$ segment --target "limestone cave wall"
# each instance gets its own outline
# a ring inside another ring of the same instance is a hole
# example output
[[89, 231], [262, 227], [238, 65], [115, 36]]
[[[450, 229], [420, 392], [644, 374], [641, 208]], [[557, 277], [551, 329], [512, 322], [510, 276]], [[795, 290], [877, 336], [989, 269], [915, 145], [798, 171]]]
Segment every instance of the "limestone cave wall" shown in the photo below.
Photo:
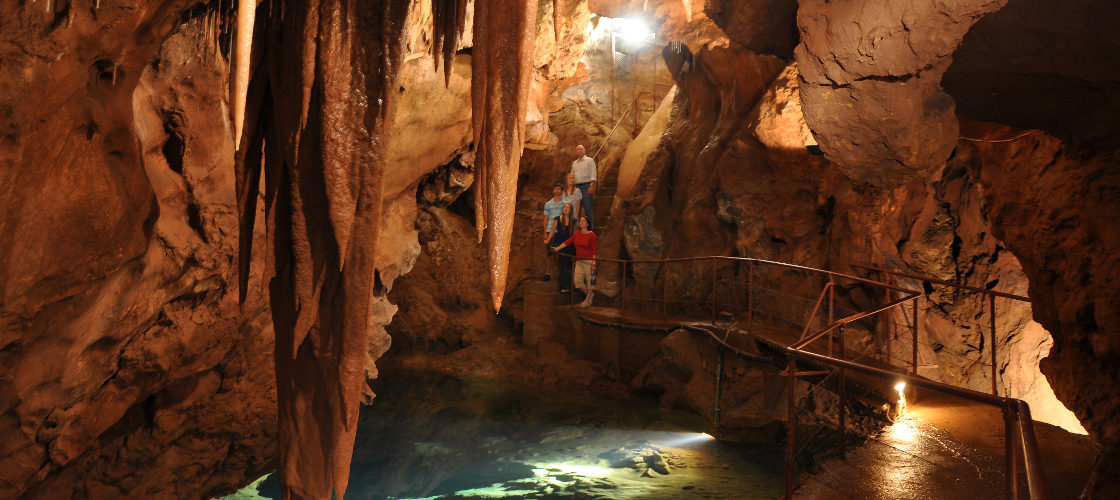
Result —
[[271, 329], [260, 293], [239, 309], [235, 291], [236, 208], [232, 172], [232, 141], [224, 108], [227, 68], [213, 10], [187, 8], [186, 2], [139, 3], [99, 6], [64, 3], [52, 11], [9, 3], [2, 9], [4, 46], [0, 108], [3, 121], [1, 225], [9, 239], [0, 251], [3, 296], [0, 317], [0, 399], [0, 497], [114, 497], [155, 494], [202, 498], [243, 482], [270, 466], [275, 452], [275, 398], [272, 378]]
[[[721, 254], [758, 257], [839, 270], [867, 262], [1031, 296], [1031, 305], [1000, 305], [999, 387], [1070, 429], [1079, 424], [1060, 412], [1068, 406], [1104, 450], [1090, 492], [1105, 499], [1114, 493], [1118, 450], [1116, 242], [1117, 189], [1113, 103], [1119, 77], [1115, 63], [1058, 59], [1049, 51], [1008, 59], [1019, 26], [1036, 26], [1039, 11], [1058, 19], [1040, 39], [1068, 37], [1077, 25], [1091, 28], [1054, 50], [1089, 46], [1111, 54], [1120, 44], [1107, 32], [1118, 9], [1076, 1], [1067, 17], [1048, 1], [865, 2], [781, 1], [564, 1], [559, 30], [552, 26], [552, 1], [538, 2], [537, 50], [504, 315], [517, 319], [521, 284], [540, 275], [539, 205], [571, 159], [567, 150], [576, 143], [605, 144], [599, 166], [604, 189], [613, 194], [631, 142], [650, 123], [624, 192], [601, 212], [607, 255], [649, 257]], [[232, 8], [225, 1], [5, 2], [0, 11], [0, 250], [0, 497], [202, 497], [230, 490], [275, 467], [276, 400], [271, 325], [261, 264], [255, 266], [244, 305], [236, 303], [237, 208], [228, 99]], [[391, 160], [385, 179], [377, 297], [372, 306], [371, 339], [383, 339], [387, 323], [401, 351], [454, 351], [505, 325], [488, 310], [483, 272], [484, 250], [471, 235], [470, 53], [461, 49], [446, 80], [433, 61], [430, 2], [413, 4]], [[988, 307], [979, 297], [934, 287], [924, 295], [921, 355], [932, 377], [984, 390], [991, 384], [986, 335], [974, 318]], [[654, 71], [621, 77], [622, 92], [672, 81], [674, 93], [656, 90], [638, 100], [638, 120], [613, 123], [602, 73], [588, 74], [597, 50], [586, 37], [589, 22], [648, 9], [666, 46], [660, 54], [646, 52]], [[705, 406], [682, 386], [670, 390], [676, 406]], [[1031, 112], [1032, 94], [1068, 92]], [[986, 98], [1012, 76], [1015, 90], [994, 100]], [[1015, 367], [1041, 365], [1049, 384]], [[370, 344], [373, 361], [387, 347], [380, 341]], [[981, 73], [994, 60], [1006, 61], [995, 73]], [[1022, 127], [964, 121], [958, 115]]]

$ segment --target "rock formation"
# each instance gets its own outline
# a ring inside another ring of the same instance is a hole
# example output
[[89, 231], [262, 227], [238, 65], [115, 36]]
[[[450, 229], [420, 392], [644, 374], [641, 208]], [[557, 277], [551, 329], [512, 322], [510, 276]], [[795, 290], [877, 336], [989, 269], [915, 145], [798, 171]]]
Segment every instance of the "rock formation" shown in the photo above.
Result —
[[890, 188], [909, 180], [925, 177], [947, 160], [955, 144], [958, 129], [952, 100], [941, 88], [940, 82], [962, 37], [978, 18], [1003, 6], [1007, 0], [964, 0], [952, 2], [871, 1], [832, 3], [825, 0], [800, 1], [797, 19], [802, 39], [795, 52], [803, 80], [801, 95], [807, 123], [814, 130], [825, 154], [852, 179]]
[[[159, 4], [65, 5], [55, 12], [7, 3], [0, 11], [5, 41], [0, 107], [3, 124], [1, 226], [9, 238], [0, 250], [0, 273], [3, 292], [0, 333], [0, 412], [0, 497], [57, 497], [63, 492], [88, 498], [157, 495], [200, 498], [225, 491], [272, 467], [275, 453], [275, 400], [271, 370], [272, 332], [261, 293], [252, 294], [239, 311], [235, 289], [236, 210], [231, 137], [223, 104], [227, 69], [216, 36], [216, 17], [206, 9], [184, 10], [185, 1]], [[260, 290], [260, 274], [249, 281]]]
[[1060, 399], [1071, 409], [1102, 448], [1092, 484], [1085, 490], [1096, 498], [1108, 498], [1120, 492], [1113, 478], [1120, 465], [1120, 425], [1116, 424], [1120, 413], [1113, 386], [1119, 378], [1120, 342], [1116, 334], [1116, 313], [1120, 308], [1116, 287], [1118, 260], [1114, 215], [1120, 202], [1115, 193], [1120, 186], [1115, 152], [1084, 158], [1070, 158], [1060, 140], [1038, 131], [1026, 135], [1006, 127], [995, 127], [984, 134], [993, 139], [1022, 135], [1018, 140], [979, 144], [982, 167], [978, 172], [997, 234], [1018, 257], [1029, 280], [1034, 316], [1054, 336], [1054, 345], [1041, 367]]
[[[63, 1], [3, 3], [0, 16], [0, 334], [0, 497], [205, 497], [220, 494], [280, 465], [292, 492], [308, 497], [344, 491], [351, 419], [375, 359], [389, 347], [385, 327], [405, 300], [393, 330], [399, 352], [462, 351], [457, 368], [468, 368], [467, 354], [497, 356], [513, 338], [486, 336], [507, 321], [486, 311], [497, 305], [516, 320], [521, 282], [540, 274], [539, 203], [570, 162], [570, 146], [605, 144], [599, 163], [605, 180], [625, 169], [625, 190], [604, 208], [606, 255], [650, 257], [717, 254], [755, 256], [841, 270], [869, 262], [1030, 296], [1031, 305], [1000, 303], [998, 387], [1040, 409], [1062, 407], [1023, 365], [1040, 363], [1050, 386], [1103, 450], [1088, 497], [1113, 498], [1120, 443], [1117, 379], [1115, 208], [1117, 66], [1105, 57], [1120, 46], [1112, 31], [1119, 8], [1083, 0], [963, 0], [924, 2], [542, 0], [480, 17], [466, 1], [387, 2], [388, 10], [333, 1], [259, 4], [247, 90], [245, 135], [236, 137], [230, 63], [237, 13], [229, 2]], [[989, 306], [982, 298], [933, 286], [922, 299], [922, 355], [927, 376], [983, 390], [990, 385], [990, 341], [974, 318]], [[666, 50], [623, 52], [640, 72], [620, 66], [616, 95], [608, 90], [587, 26], [644, 11]], [[701, 408], [709, 403], [688, 388], [708, 379], [663, 376], [691, 364], [693, 346], [674, 333], [642, 386], [662, 392], [666, 406]], [[534, 378], [564, 378], [577, 363], [545, 344]], [[678, 87], [625, 164], [626, 148], [657, 108], [670, 77]], [[311, 420], [330, 431], [293, 446], [294, 424]], [[235, 184], [235, 146], [240, 140], [241, 166], [264, 162], [263, 186], [245, 168]], [[612, 94], [638, 111], [621, 122], [609, 112]], [[485, 115], [480, 92], [468, 93], [472, 81], [506, 111]], [[742, 393], [743, 426], [763, 407]], [[864, 289], [844, 289], [847, 304], [871, 300]], [[507, 34], [520, 50], [486, 50]], [[580, 363], [578, 385], [602, 384]], [[497, 230], [487, 247], [476, 242], [483, 226]], [[325, 402], [300, 418], [298, 401]], [[501, 31], [494, 15], [511, 17], [517, 28]], [[465, 315], [468, 328], [445, 328]], [[266, 295], [287, 305], [269, 310]]]

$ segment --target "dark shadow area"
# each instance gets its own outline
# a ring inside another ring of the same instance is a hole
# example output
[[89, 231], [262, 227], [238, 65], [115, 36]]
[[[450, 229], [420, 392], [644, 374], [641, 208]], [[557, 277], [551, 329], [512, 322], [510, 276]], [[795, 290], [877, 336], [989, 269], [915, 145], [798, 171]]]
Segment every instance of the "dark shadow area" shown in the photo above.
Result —
[[1120, 23], [1120, 3], [1089, 0], [1014, 0], [1003, 8], [980, 19], [966, 35], [943, 79], [943, 86], [956, 101], [958, 114], [977, 120], [998, 122], [1022, 128], [1038, 128], [1060, 138], [1075, 150], [1084, 149], [1111, 150], [1120, 148], [1120, 136], [1114, 132], [1120, 125], [1120, 60], [1115, 56], [1120, 50], [1120, 33], [1115, 29]]

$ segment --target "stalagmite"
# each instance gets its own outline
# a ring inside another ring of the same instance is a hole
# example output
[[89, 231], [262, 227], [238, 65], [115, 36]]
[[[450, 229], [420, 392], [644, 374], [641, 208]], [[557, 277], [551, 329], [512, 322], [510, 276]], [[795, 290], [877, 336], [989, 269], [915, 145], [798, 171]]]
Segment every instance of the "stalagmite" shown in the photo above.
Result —
[[382, 207], [382, 181], [390, 137], [386, 134], [394, 115], [397, 73], [401, 64], [409, 0], [387, 0], [379, 3], [342, 0], [288, 0], [280, 16], [270, 16], [264, 68], [247, 85], [252, 102], [246, 115], [258, 121], [247, 126], [248, 150], [237, 155], [238, 196], [243, 233], [241, 240], [241, 284], [245, 284], [258, 175], [264, 175], [267, 231], [272, 251], [269, 290], [276, 341], [275, 349], [280, 458], [278, 467], [285, 498], [342, 498], [347, 487], [360, 401], [366, 392], [365, 373], [370, 343], [369, 310], [375, 290], [377, 245]]
[[235, 57], [236, 57], [233, 93], [231, 97], [233, 114], [234, 136], [235, 148], [239, 148], [244, 122], [246, 97], [249, 81], [251, 54], [257, 0], [239, 0], [236, 39]]
[[476, 185], [475, 207], [480, 240], [485, 229], [489, 228], [487, 240], [492, 301], [496, 312], [500, 309], [504, 293], [513, 223], [519, 162], [525, 139], [525, 118], [532, 71], [532, 58], [537, 2], [480, 2], [475, 3], [474, 42], [472, 65], [472, 116], [473, 134], [476, 151], [476, 178], [481, 180]]

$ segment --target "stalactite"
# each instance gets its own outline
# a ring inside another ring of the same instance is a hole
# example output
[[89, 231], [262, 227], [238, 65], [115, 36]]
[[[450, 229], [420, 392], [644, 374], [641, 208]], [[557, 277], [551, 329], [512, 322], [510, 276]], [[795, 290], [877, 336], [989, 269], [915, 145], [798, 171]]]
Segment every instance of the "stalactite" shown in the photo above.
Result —
[[686, 19], [688, 22], [692, 22], [693, 13], [692, 6], [692, 0], [681, 0], [686, 14]]
[[457, 47], [465, 28], [467, 0], [432, 0], [433, 26], [433, 59], [437, 70], [442, 59], [444, 69], [445, 85], [449, 85], [450, 77], [452, 70], [452, 63]]
[[472, 67], [472, 116], [473, 134], [476, 151], [476, 219], [480, 240], [485, 229], [489, 229], [487, 240], [492, 301], [496, 312], [500, 309], [504, 293], [513, 223], [519, 162], [525, 139], [525, 118], [532, 72], [532, 58], [537, 1], [496, 2], [476, 1], [475, 7]]
[[235, 56], [233, 93], [231, 97], [233, 117], [235, 147], [239, 149], [244, 122], [246, 94], [249, 82], [250, 62], [257, 0], [239, 0], [238, 7]]
[[268, 16], [268, 37], [266, 63], [261, 66], [268, 76], [255, 75], [249, 86], [251, 96], [264, 96], [255, 119], [256, 104], [250, 104], [247, 148], [237, 153], [239, 206], [242, 228], [239, 284], [247, 285], [248, 269], [258, 174], [264, 176], [267, 222], [272, 254], [269, 287], [276, 341], [276, 363], [281, 485], [287, 498], [342, 498], [347, 486], [359, 404], [366, 390], [365, 378], [369, 341], [369, 314], [376, 274], [376, 249], [382, 206], [382, 182], [389, 142], [387, 131], [394, 115], [397, 74], [401, 65], [409, 0], [370, 2], [350, 0], [286, 0], [281, 16]]
[[561, 11], [563, 7], [563, 0], [553, 0], [553, 12], [554, 32], [556, 44], [559, 44], [561, 37], [561, 29], [562, 15]]

